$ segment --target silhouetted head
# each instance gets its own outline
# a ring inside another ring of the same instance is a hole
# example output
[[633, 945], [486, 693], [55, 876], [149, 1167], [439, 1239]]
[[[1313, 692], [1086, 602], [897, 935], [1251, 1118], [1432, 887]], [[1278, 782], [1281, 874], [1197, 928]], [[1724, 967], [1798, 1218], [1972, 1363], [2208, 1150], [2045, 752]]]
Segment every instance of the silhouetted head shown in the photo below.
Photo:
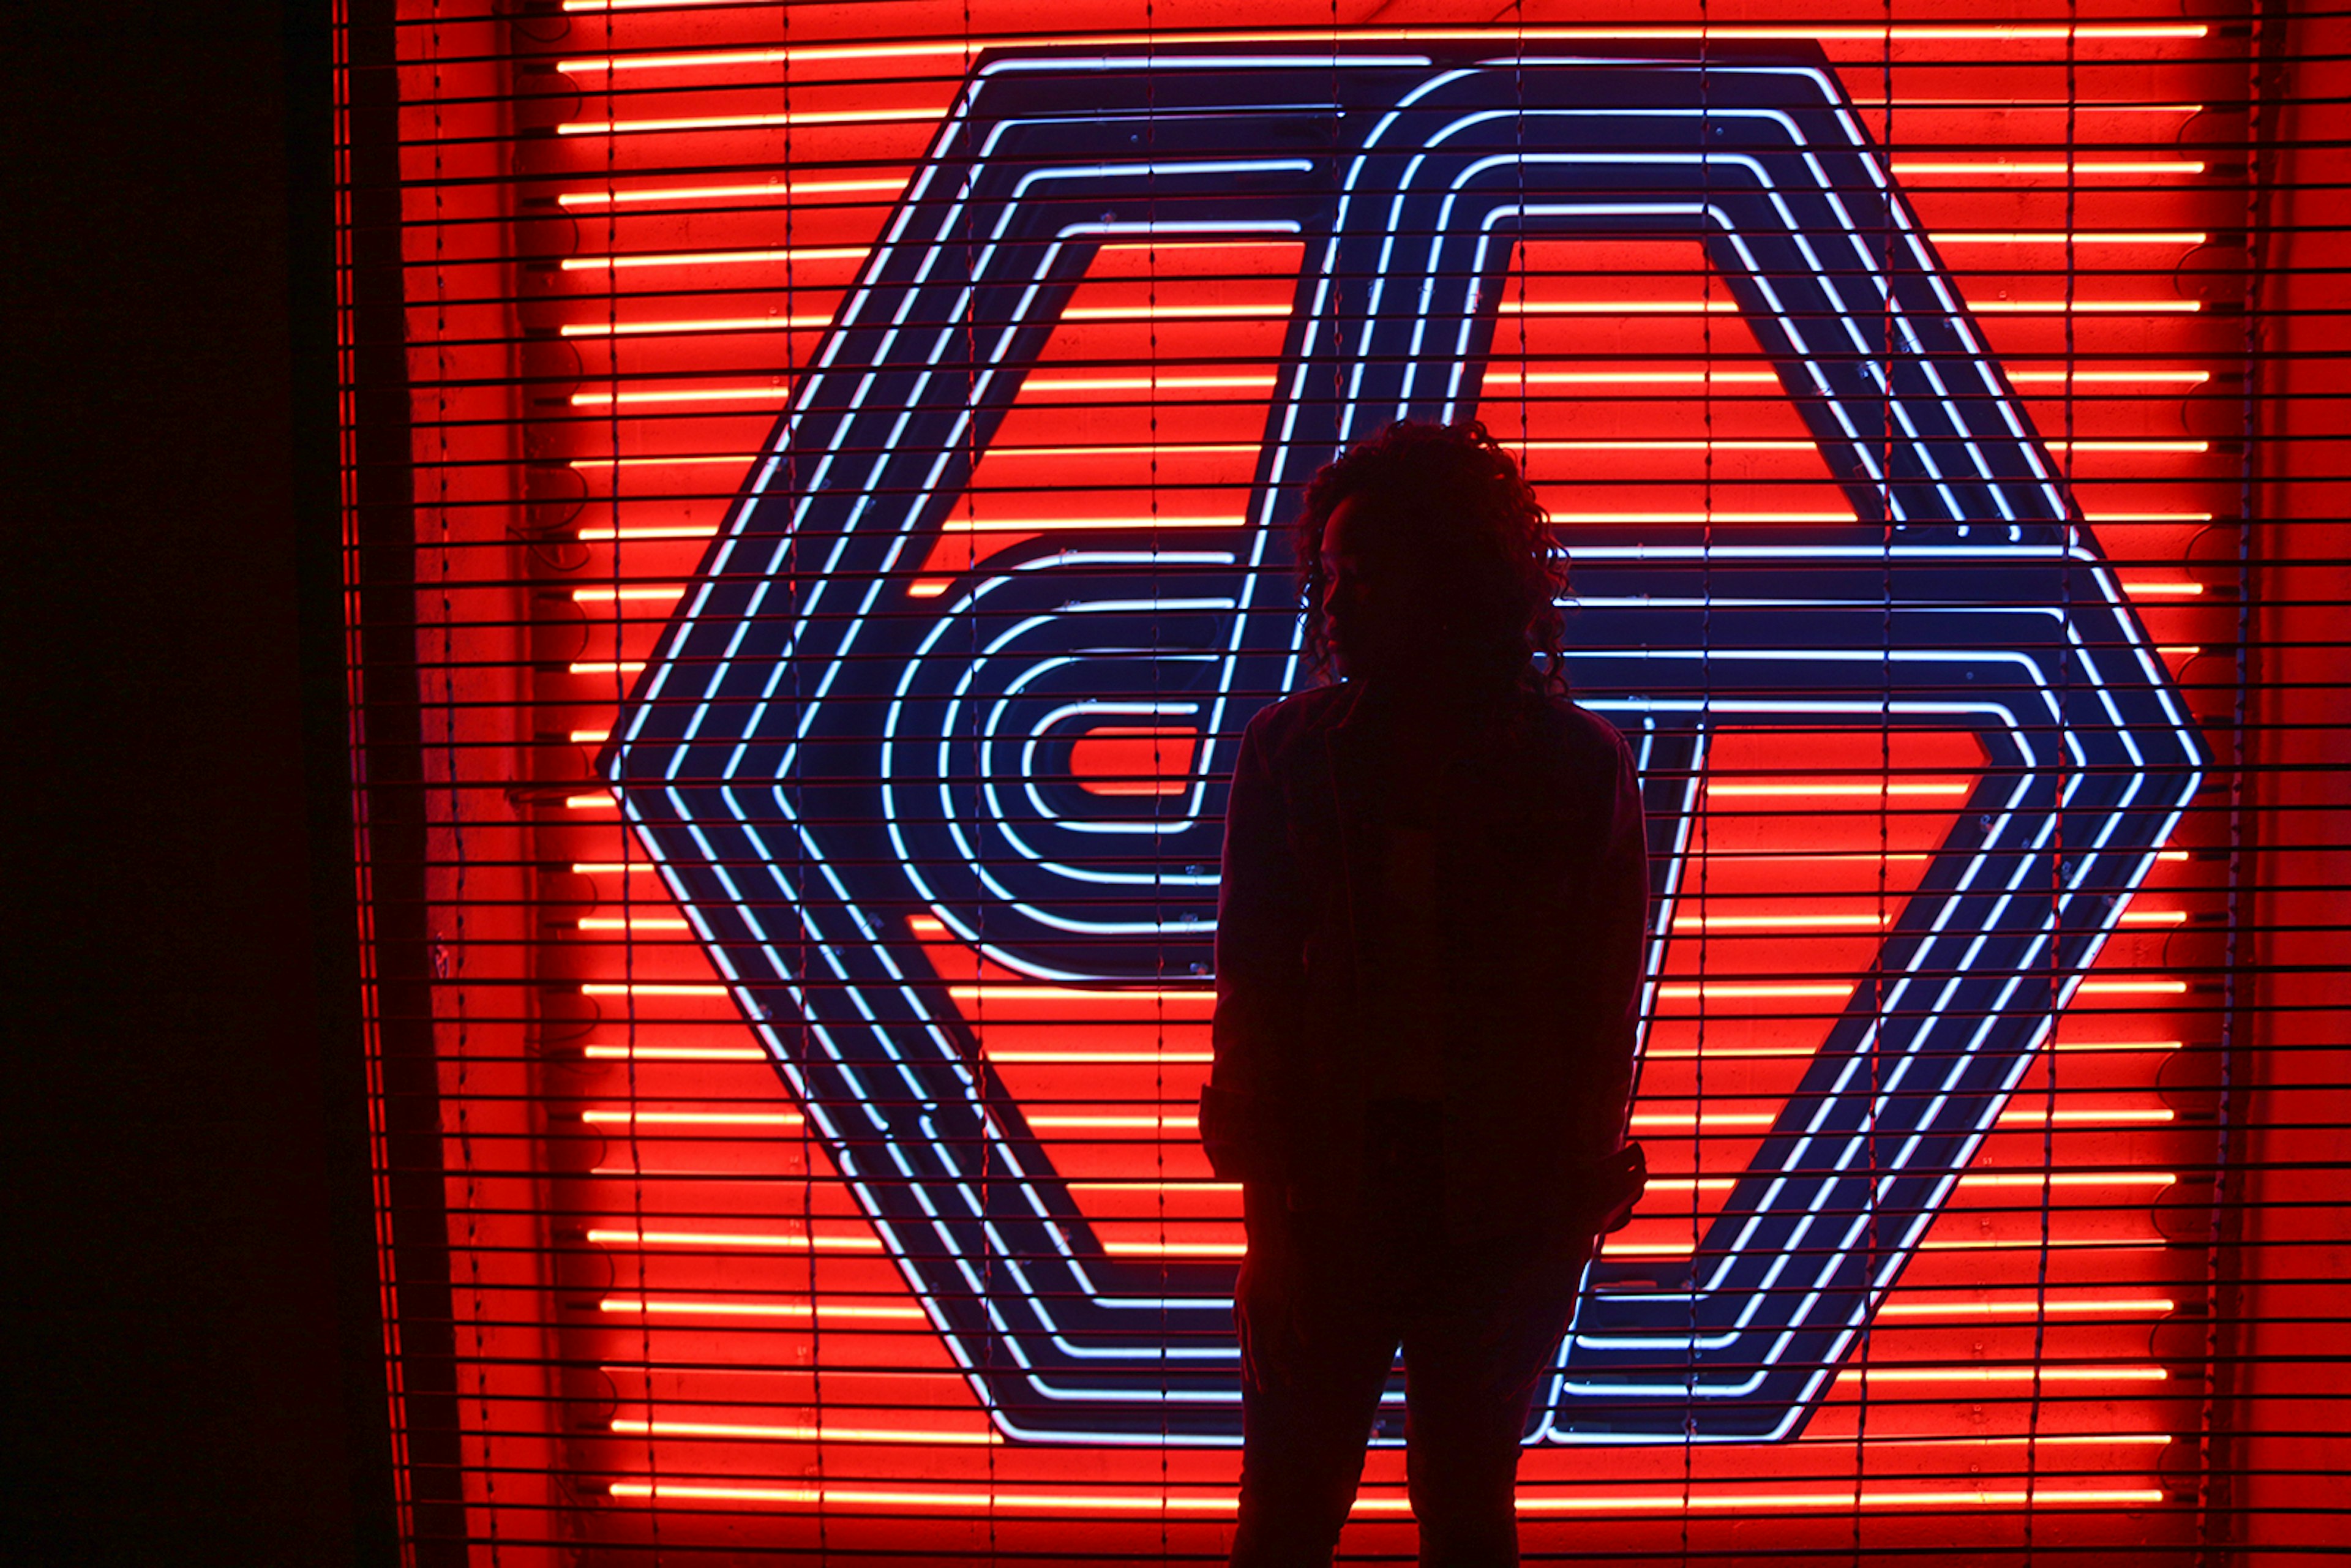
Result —
[[[1310, 659], [1318, 671], [1371, 682], [1426, 682], [1454, 687], [1564, 681], [1559, 653], [1563, 626], [1555, 601], [1564, 590], [1564, 559], [1556, 553], [1548, 517], [1512, 458], [1476, 420], [1452, 425], [1399, 421], [1322, 469], [1308, 485], [1297, 540]], [[1537, 653], [1547, 655], [1544, 676], [1535, 671]]]

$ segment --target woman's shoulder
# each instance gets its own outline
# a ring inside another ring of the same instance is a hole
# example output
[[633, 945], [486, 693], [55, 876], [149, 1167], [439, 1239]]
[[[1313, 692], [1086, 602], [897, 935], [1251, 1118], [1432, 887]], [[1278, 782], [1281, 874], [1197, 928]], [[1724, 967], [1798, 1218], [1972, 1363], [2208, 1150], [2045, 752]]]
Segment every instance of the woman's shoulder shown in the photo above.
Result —
[[1357, 694], [1346, 685], [1336, 684], [1306, 688], [1269, 704], [1251, 717], [1245, 729], [1249, 738], [1269, 756], [1287, 751], [1303, 737], [1323, 731], [1344, 720]]
[[1606, 718], [1555, 693], [1530, 694], [1531, 724], [1527, 727], [1541, 747], [1561, 764], [1581, 770], [1589, 768], [1614, 771], [1630, 754], [1629, 745], [1620, 731]]

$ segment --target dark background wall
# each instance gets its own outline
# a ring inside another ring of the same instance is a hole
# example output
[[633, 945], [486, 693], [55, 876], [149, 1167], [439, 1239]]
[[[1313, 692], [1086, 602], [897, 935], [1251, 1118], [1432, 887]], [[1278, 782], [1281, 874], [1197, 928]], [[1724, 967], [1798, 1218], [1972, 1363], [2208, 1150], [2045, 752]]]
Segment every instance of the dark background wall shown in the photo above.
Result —
[[8, 28], [8, 379], [6, 841], [7, 1276], [12, 1562], [333, 1564], [378, 1556], [389, 1521], [371, 1310], [350, 964], [348, 834], [339, 770], [326, 5], [65, 0], [19, 9]]

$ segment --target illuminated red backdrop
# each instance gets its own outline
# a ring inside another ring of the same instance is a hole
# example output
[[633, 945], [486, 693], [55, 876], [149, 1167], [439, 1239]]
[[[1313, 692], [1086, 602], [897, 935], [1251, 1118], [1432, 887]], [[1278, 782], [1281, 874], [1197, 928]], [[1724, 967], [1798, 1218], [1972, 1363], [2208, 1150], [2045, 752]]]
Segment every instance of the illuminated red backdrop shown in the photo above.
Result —
[[[2003, 379], [2187, 781], [1800, 1410], [1730, 1441], [1714, 1416], [1534, 1434], [1520, 1507], [1530, 1553], [1638, 1553], [1709, 1561], [1939, 1552], [2123, 1563], [2321, 1542], [2345, 1529], [2338, 1333], [2343, 458], [2324, 320], [2339, 305], [2280, 55], [2285, 23], [2250, 11], [2109, 5], [639, 5], [356, 6], [343, 34], [350, 643], [368, 916], [378, 1196], [402, 1499], [418, 1560], [1218, 1555], [1238, 1451], [1169, 1390], [1091, 1437], [1019, 1422], [805, 1071], [841, 1026], [747, 978], [708, 876], [789, 883], [828, 913], [871, 862], [923, 857], [815, 848], [848, 806], [793, 800], [806, 844], [752, 867], [739, 850], [695, 858], [695, 808], [662, 817], [658, 769], [631, 775], [615, 725], [656, 727], [712, 660], [686, 631], [757, 499], [820, 489], [805, 464], [768, 471], [849, 356], [884, 351], [853, 332], [953, 141], [975, 67], [1008, 57], [1742, 61], [1815, 49], [1834, 67], [1823, 89], [1907, 204], [1949, 307]], [[2008, 760], [1965, 722], [1790, 723], [1731, 704], [1676, 754], [1675, 871], [1634, 1118], [1656, 1178], [1601, 1267], [1667, 1282], [1708, 1255], [1880, 956]], [[810, 609], [820, 586], [881, 628], [991, 634], [967, 597], [1058, 552], [1124, 551], [1179, 587], [1182, 562], [1245, 557], [1262, 523], [1270, 419], [1326, 253], [1311, 225], [1202, 227], [1106, 209], [1053, 314], [1008, 357], [1016, 391], [881, 565], [799, 539], [770, 607], [733, 612], [752, 640]], [[1528, 232], [1491, 275], [1474, 411], [1522, 451], [1570, 554], [1681, 549], [1728, 626], [1741, 550], [1899, 530], [1790, 395], [1784, 331], [1694, 232]], [[1155, 1275], [1195, 1295], [1239, 1255], [1238, 1194], [1209, 1178], [1190, 1107], [1207, 1065], [1208, 980], [1184, 946], [1214, 866], [1155, 883], [1157, 972], [1076, 973], [991, 937], [947, 897], [857, 916], [1055, 1183], [1039, 1246]], [[1088, 699], [1004, 788], [1059, 791], [1109, 823], [1212, 804], [1219, 736], [1247, 716], [1173, 700]], [[1405, 1552], [1401, 1448], [1374, 1446], [1345, 1551]], [[913, 688], [837, 658], [860, 725]], [[1774, 579], [1788, 605], [1835, 598], [1796, 546]], [[1858, 664], [1837, 698], [1892, 712], [1891, 663]], [[795, 975], [841, 938], [792, 920]], [[1143, 123], [1174, 143], [1193, 107], [1149, 99]], [[911, 382], [869, 375], [855, 396], [912, 410]], [[834, 700], [778, 654], [796, 712]], [[953, 371], [962, 394], [998, 368], [973, 349]], [[1144, 1337], [1213, 1347], [1162, 1312]]]

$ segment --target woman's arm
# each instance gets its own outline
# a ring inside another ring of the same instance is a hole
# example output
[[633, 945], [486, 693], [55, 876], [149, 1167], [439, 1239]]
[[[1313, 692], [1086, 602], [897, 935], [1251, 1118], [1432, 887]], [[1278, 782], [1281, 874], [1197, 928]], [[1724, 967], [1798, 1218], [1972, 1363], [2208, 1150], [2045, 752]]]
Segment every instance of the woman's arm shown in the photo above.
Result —
[[1282, 1056], [1293, 1050], [1303, 1014], [1306, 898], [1290, 839], [1283, 796], [1265, 757], [1262, 714], [1244, 732], [1228, 800], [1216, 941], [1217, 1002], [1213, 1026], [1215, 1064], [1201, 1103], [1201, 1134], [1213, 1167], [1226, 1180], [1276, 1176], [1272, 1103]]
[[1593, 919], [1595, 1040], [1600, 1068], [1598, 1103], [1609, 1121], [1595, 1129], [1595, 1146], [1612, 1150], [1623, 1140], [1629, 1113], [1641, 993], [1648, 941], [1649, 884], [1643, 804], [1631, 750], [1619, 739], [1607, 837], [1594, 882]]

